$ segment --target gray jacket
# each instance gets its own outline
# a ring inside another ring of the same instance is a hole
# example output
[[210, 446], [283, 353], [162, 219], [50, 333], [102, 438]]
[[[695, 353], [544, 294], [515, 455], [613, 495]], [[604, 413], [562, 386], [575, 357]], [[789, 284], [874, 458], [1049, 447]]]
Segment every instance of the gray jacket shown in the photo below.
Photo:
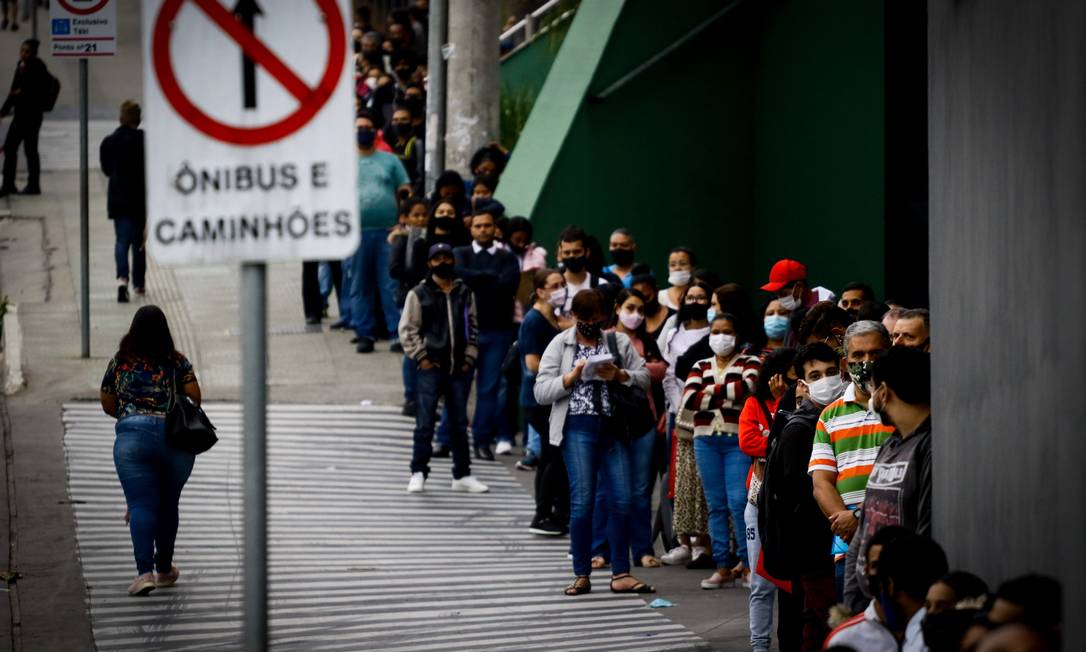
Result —
[[[555, 446], [561, 446], [571, 390], [563, 386], [563, 375], [572, 370], [577, 344], [575, 327], [570, 327], [553, 338], [541, 357], [533, 391], [536, 401], [542, 405], [551, 405], [549, 437], [550, 443]], [[643, 359], [634, 348], [626, 334], [615, 333], [623, 370], [627, 371], [629, 378], [624, 384], [629, 385], [636, 385], [647, 392], [650, 386], [650, 378]]]

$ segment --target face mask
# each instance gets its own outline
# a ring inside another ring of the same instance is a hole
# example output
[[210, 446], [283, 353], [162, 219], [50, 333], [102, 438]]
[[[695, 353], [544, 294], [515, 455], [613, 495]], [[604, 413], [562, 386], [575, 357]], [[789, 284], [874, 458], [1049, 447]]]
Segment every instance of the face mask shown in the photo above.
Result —
[[658, 299], [654, 297], [645, 303], [645, 311], [647, 315], [656, 315], [659, 311], [660, 305]]
[[565, 286], [551, 291], [548, 297], [548, 303], [555, 308], [560, 308], [564, 306], [568, 295], [568, 290]]
[[679, 270], [681, 271], [673, 271], [669, 274], [668, 281], [672, 286], [684, 286], [688, 285], [691, 279], [691, 271]]
[[434, 226], [446, 232], [450, 232], [455, 228], [456, 218], [454, 217], [434, 217]]
[[563, 259], [563, 263], [566, 269], [574, 273], [579, 273], [584, 270], [587, 262], [585, 256], [579, 256], [575, 257], [570, 257]]
[[376, 135], [376, 131], [371, 128], [359, 128], [356, 135], [359, 148], [368, 149], [372, 147], [375, 141]]
[[864, 388], [867, 382], [871, 377], [874, 361], [867, 361], [865, 362], [850, 362], [847, 367], [850, 378], [859, 388]]
[[709, 338], [709, 345], [716, 355], [721, 356], [726, 356], [731, 354], [735, 348], [736, 339], [734, 335], [726, 334], [711, 334]]
[[846, 386], [842, 378], [838, 375], [826, 376], [814, 382], [806, 383], [808, 388], [808, 394], [812, 401], [820, 405], [824, 406], [828, 405], [838, 398], [843, 392]]
[[398, 136], [402, 138], [406, 138], [412, 135], [413, 129], [411, 123], [402, 123], [394, 125], [395, 132]]
[[644, 320], [644, 316], [636, 312], [621, 311], [618, 315], [618, 318], [625, 328], [629, 330], [635, 330], [640, 327]]
[[680, 321], [697, 320], [705, 320], [707, 316], [709, 306], [699, 303], [693, 303], [691, 304], [684, 304], [680, 311]]
[[707, 311], [706, 316], [707, 320], [711, 322], [715, 319], [717, 312], [714, 308], [710, 307]]
[[612, 249], [610, 254], [614, 263], [620, 267], [629, 267], [634, 261], [634, 251], [630, 249]]
[[375, 90], [378, 85], [378, 79], [375, 77], [368, 77], [365, 81], [365, 85], [371, 90]]
[[789, 318], [779, 315], [771, 315], [764, 318], [764, 329], [767, 336], [770, 340], [781, 340], [786, 336], [789, 326]]
[[596, 340], [600, 337], [601, 331], [601, 326], [597, 323], [587, 323], [578, 321], [576, 324], [577, 331], [586, 339], [591, 340]]
[[796, 310], [800, 305], [800, 301], [790, 294], [786, 296], [777, 298], [782, 308], [790, 312]]
[[881, 422], [885, 425], [889, 424], [890, 420], [885, 412], [885, 403], [881, 409], [875, 404], [875, 392], [873, 391], [867, 405], [869, 412], [878, 415]]
[[441, 263], [432, 267], [431, 270], [434, 276], [438, 278], [447, 280], [452, 278], [455, 273], [453, 264], [445, 262], [447, 263]]

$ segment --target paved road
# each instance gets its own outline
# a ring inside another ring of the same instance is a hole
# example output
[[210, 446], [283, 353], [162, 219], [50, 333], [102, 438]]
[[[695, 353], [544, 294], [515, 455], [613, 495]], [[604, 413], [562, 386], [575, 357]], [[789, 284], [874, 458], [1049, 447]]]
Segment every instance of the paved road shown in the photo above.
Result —
[[[573, 649], [647, 651], [709, 649], [707, 644], [636, 597], [611, 595], [603, 582], [594, 594], [571, 600], [560, 593], [568, 579], [567, 539], [542, 539], [525, 532], [533, 501], [501, 463], [478, 463], [473, 470], [493, 491], [485, 495], [453, 494], [449, 488], [449, 461], [437, 460], [426, 494], [405, 494], [411, 422], [390, 409], [316, 405], [272, 406], [269, 416], [271, 636], [276, 649], [486, 650]], [[130, 541], [122, 518], [126, 507], [112, 464], [113, 421], [92, 402], [64, 404], [64, 443], [95, 642], [100, 650], [233, 647], [239, 639], [241, 601], [241, 532], [240, 407], [233, 403], [208, 404], [209, 415], [220, 427], [221, 444], [200, 457], [183, 497], [177, 561], [184, 575], [176, 588], [159, 590], [144, 599], [128, 597], [125, 590], [134, 573]]]

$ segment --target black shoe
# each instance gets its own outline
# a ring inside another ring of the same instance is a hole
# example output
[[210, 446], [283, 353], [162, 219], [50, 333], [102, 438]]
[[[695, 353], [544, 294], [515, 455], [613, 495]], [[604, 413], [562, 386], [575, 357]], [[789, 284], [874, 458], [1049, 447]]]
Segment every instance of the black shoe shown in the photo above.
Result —
[[491, 461], [495, 461], [494, 455], [490, 447], [486, 446], [487, 447], [475, 447], [475, 458], [481, 460]]
[[451, 450], [446, 446], [439, 444], [434, 448], [431, 458], [449, 458], [451, 455]]
[[687, 569], [700, 569], [705, 570], [718, 568], [713, 559], [712, 555], [709, 551], [705, 551], [700, 555], [696, 557], [685, 565]]
[[128, 289], [126, 285], [119, 285], [118, 288], [117, 299], [118, 303], [129, 303], [129, 298]]
[[410, 417], [415, 417], [417, 413], [417, 404], [414, 402], [405, 402], [402, 408], [401, 412], [403, 416]]
[[321, 323], [321, 316], [310, 315], [305, 318], [305, 323], [308, 325], [317, 325]]
[[351, 326], [349, 321], [341, 319], [337, 321], [330, 325], [330, 329], [335, 330], [345, 330], [350, 328]]
[[568, 534], [568, 529], [548, 517], [542, 517], [536, 516], [528, 528], [530, 533], [543, 536], [558, 537]]
[[374, 341], [372, 338], [364, 336], [360, 336], [357, 343], [356, 350], [359, 353], [370, 353], [374, 351]]
[[41, 195], [42, 193], [40, 187], [31, 187], [29, 186], [18, 192], [22, 195]]
[[390, 346], [390, 352], [395, 353], [403, 353], [404, 351], [402, 344], [398, 341], [394, 341]]

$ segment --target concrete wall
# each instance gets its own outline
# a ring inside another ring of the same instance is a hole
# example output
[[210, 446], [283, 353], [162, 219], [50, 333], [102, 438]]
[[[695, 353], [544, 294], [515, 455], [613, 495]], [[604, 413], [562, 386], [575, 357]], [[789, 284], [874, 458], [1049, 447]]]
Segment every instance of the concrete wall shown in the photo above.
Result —
[[1086, 650], [1086, 537], [1083, 522], [1086, 500], [1086, 435], [1082, 379], [1086, 364], [1083, 325], [1086, 321], [1086, 40], [1086, 10], [1080, 2], [989, 0], [982, 2], [929, 1], [930, 288], [933, 312], [935, 449], [935, 535], [947, 548], [953, 565], [973, 570], [994, 582], [1031, 570], [1052, 574], [1064, 582], [1066, 650]]

